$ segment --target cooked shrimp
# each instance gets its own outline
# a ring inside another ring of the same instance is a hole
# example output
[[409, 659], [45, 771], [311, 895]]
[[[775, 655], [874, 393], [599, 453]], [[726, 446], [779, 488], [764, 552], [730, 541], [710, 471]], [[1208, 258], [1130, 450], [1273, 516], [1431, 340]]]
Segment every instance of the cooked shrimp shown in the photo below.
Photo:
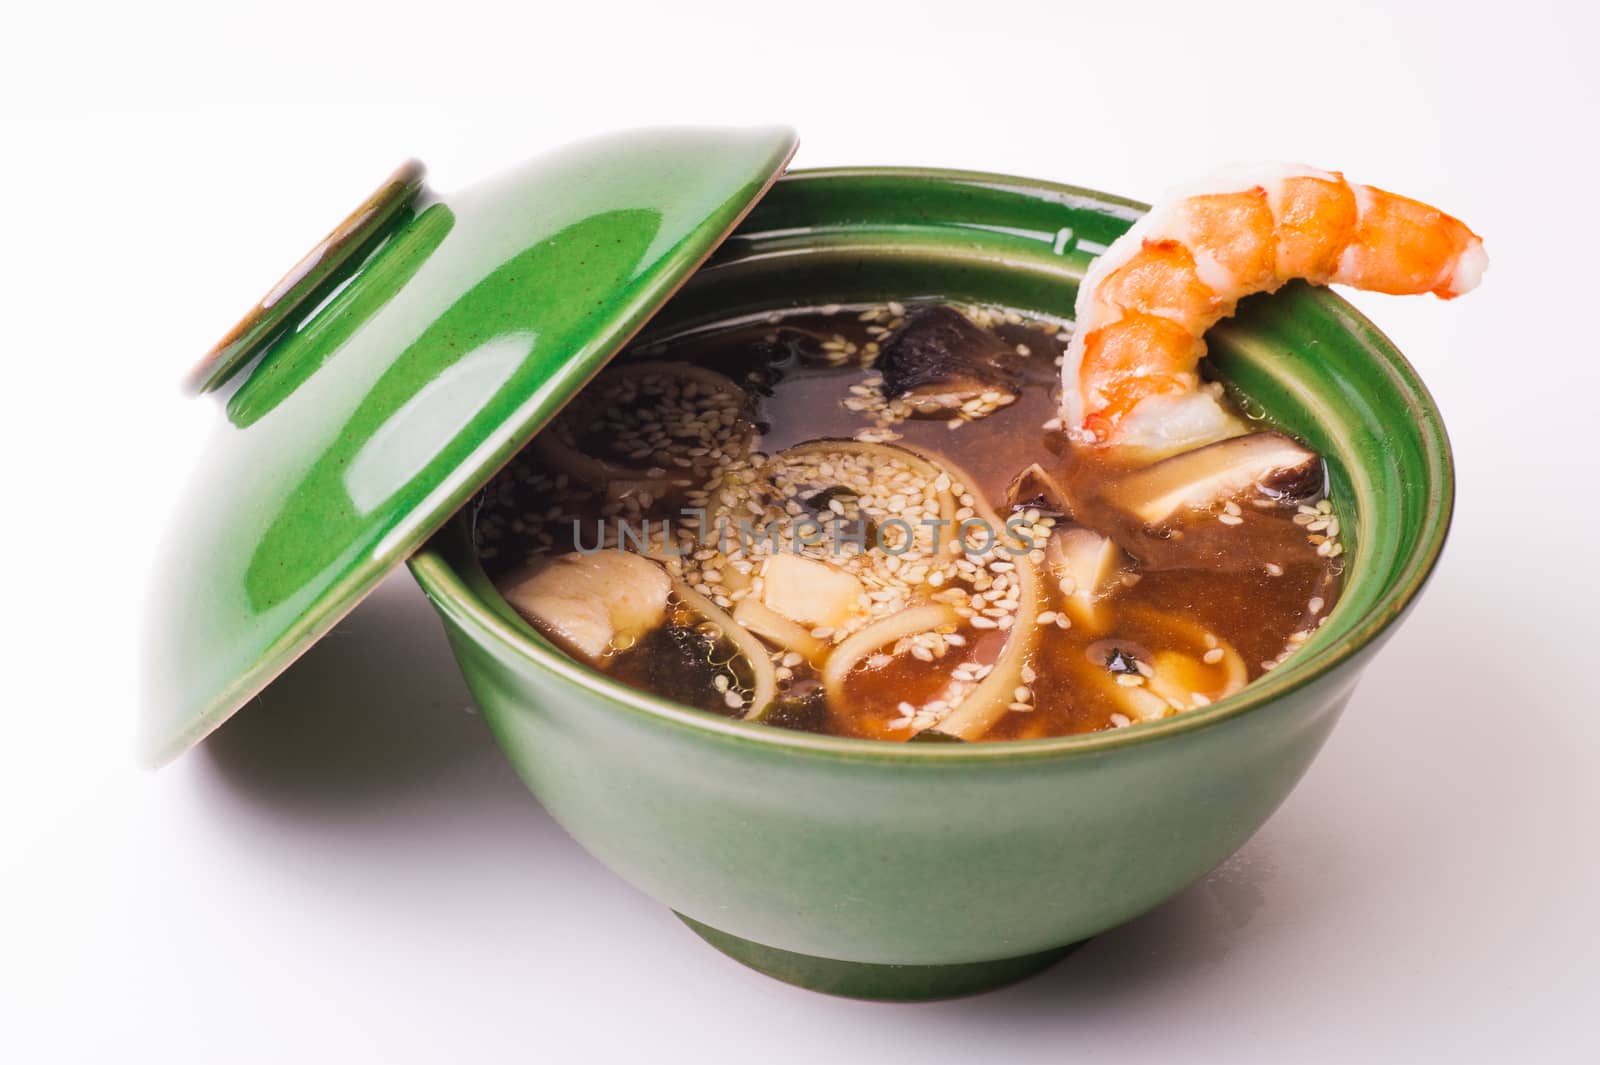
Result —
[[1475, 288], [1488, 264], [1481, 240], [1460, 221], [1425, 204], [1368, 186], [1349, 184], [1341, 174], [1280, 163], [1220, 175], [1155, 207], [1090, 265], [1076, 300], [1077, 328], [1063, 362], [1063, 423], [1080, 442], [1178, 450], [1245, 432], [1245, 427], [1219, 405], [1217, 389], [1202, 387], [1196, 368], [1206, 351], [1203, 335], [1249, 294], [1273, 291], [1295, 277], [1320, 285], [1336, 283], [1392, 294], [1432, 293], [1448, 300]]

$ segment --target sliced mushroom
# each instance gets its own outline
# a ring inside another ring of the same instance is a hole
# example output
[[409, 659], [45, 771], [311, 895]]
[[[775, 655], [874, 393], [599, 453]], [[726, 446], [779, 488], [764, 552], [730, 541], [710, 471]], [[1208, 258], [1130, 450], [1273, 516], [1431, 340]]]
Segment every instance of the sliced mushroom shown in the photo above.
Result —
[[636, 554], [609, 550], [591, 554], [568, 553], [510, 573], [498, 583], [501, 593], [514, 608], [545, 634], [591, 664], [601, 661], [611, 651], [628, 646], [664, 622], [672, 582], [659, 565]]
[[1005, 363], [1015, 352], [992, 333], [974, 324], [959, 312], [943, 305], [916, 312], [906, 324], [885, 341], [875, 367], [883, 374], [885, 396], [910, 402], [914, 414], [943, 415], [971, 400], [985, 400], [991, 408], [1011, 402], [1017, 397], [1018, 375]]
[[1150, 526], [1166, 522], [1183, 509], [1205, 510], [1253, 488], [1263, 494], [1284, 501], [1310, 497], [1322, 488], [1324, 473], [1320, 456], [1280, 432], [1263, 432], [1227, 439], [1168, 458], [1115, 480], [1101, 493], [1104, 500]]
[[1045, 470], [1039, 463], [1034, 463], [1022, 470], [1008, 486], [1006, 496], [1008, 508], [1013, 512], [1037, 509], [1041, 514], [1062, 518], [1072, 517], [1073, 509], [1066, 491], [1059, 481]]
[[1111, 615], [1103, 600], [1120, 588], [1127, 557], [1117, 544], [1108, 537], [1081, 525], [1058, 530], [1051, 538], [1046, 551], [1046, 558], [1063, 598], [1063, 603], [1070, 620], [1092, 634], [1103, 632], [1110, 625]]

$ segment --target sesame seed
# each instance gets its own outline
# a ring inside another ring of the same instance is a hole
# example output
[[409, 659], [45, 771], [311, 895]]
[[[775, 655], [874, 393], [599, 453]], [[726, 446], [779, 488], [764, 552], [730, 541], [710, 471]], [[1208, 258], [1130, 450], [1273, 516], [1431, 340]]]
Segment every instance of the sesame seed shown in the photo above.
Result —
[[1216, 664], [1222, 661], [1224, 657], [1224, 651], [1219, 647], [1206, 651], [1202, 657], [1204, 662], [1208, 664]]

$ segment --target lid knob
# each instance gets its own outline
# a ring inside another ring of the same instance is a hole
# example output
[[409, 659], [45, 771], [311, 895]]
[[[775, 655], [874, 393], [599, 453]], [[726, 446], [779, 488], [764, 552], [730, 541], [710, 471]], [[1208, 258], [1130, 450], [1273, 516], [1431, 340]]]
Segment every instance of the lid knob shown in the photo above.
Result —
[[415, 158], [402, 163], [378, 188], [302, 258], [273, 287], [190, 371], [184, 383], [195, 395], [214, 391], [270, 344], [305, 311], [315, 306], [331, 287], [339, 283], [389, 229], [392, 223], [413, 203], [422, 187], [426, 167]]

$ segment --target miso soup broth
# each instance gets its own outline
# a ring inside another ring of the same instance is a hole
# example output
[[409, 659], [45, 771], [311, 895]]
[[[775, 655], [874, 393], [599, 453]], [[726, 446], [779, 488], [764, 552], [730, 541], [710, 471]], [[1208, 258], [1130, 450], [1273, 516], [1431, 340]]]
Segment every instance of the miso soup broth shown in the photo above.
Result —
[[1007, 740], [1092, 732], [1177, 714], [1223, 698], [1284, 661], [1322, 622], [1338, 597], [1344, 550], [1318, 456], [1270, 427], [1178, 455], [1134, 462], [1070, 442], [1058, 419], [1060, 363], [1071, 325], [988, 307], [892, 303], [767, 314], [635, 345], [598, 376], [484, 492], [471, 511], [473, 538], [486, 571], [519, 613], [571, 655], [616, 679], [698, 709], [794, 729], [874, 739]]

